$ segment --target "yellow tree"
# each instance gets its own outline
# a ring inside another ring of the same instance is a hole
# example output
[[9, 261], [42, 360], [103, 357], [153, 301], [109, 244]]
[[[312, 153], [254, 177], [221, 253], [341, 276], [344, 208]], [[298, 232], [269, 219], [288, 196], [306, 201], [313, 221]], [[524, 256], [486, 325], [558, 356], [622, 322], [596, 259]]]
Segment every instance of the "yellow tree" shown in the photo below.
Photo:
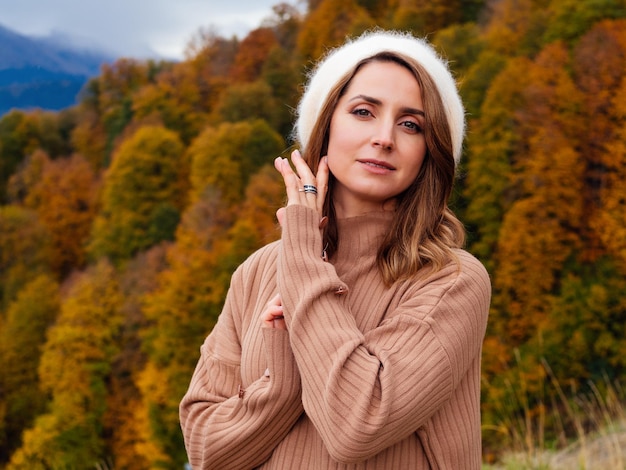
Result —
[[532, 29], [532, 22], [536, 11], [533, 4], [535, 0], [504, 0], [494, 4], [493, 12], [485, 33], [486, 39], [490, 44], [491, 48], [499, 53], [509, 56], [518, 56], [528, 52], [528, 46], [527, 42], [531, 39], [538, 40], [534, 37], [536, 34]]
[[281, 137], [263, 120], [256, 120], [233, 123], [224, 123], [216, 128], [207, 128], [192, 144], [189, 149], [189, 158], [191, 162], [191, 170], [190, 179], [192, 187], [192, 199], [197, 198], [209, 188], [219, 192], [222, 203], [229, 207], [241, 201], [244, 195], [244, 191], [251, 175], [264, 164], [272, 161], [284, 150], [284, 143]]
[[142, 398], [136, 384], [140, 373], [145, 367], [147, 357], [139, 332], [148, 325], [142, 307], [144, 297], [157, 289], [159, 273], [166, 268], [165, 246], [160, 245], [134, 257], [120, 274], [120, 290], [123, 296], [123, 303], [120, 309], [124, 322], [121, 328], [119, 345], [120, 351], [113, 362], [108, 388], [107, 405], [102, 424], [106, 432], [107, 454], [114, 457], [115, 468], [150, 468], [149, 453], [144, 455], [142, 451], [146, 446], [143, 434], [142, 422], [138, 417], [143, 405]]
[[18, 206], [9, 205], [0, 207], [0, 312], [17, 294], [28, 282], [39, 275], [50, 272], [50, 264], [52, 254], [50, 236], [49, 232], [39, 219], [34, 211]]
[[188, 166], [184, 157], [184, 150], [179, 138], [174, 132], [158, 126], [147, 126], [141, 128], [124, 142], [116, 153], [112, 164], [105, 176], [102, 199], [102, 209], [95, 220], [90, 243], [90, 253], [95, 257], [108, 256], [117, 261], [128, 259], [135, 254], [163, 240], [172, 239], [181, 211], [186, 203]]
[[519, 119], [515, 111], [523, 106], [522, 90], [529, 83], [525, 72], [530, 66], [530, 61], [521, 58], [510, 61], [501, 73], [493, 80], [482, 105], [480, 118], [472, 123], [472, 131], [468, 136], [468, 156], [466, 165], [467, 171], [465, 193], [469, 203], [465, 214], [466, 221], [473, 225], [473, 239], [470, 247], [486, 264], [492, 273], [495, 268], [492, 259], [498, 241], [500, 228], [504, 215], [513, 201], [514, 194], [510, 178], [512, 162], [515, 154], [520, 146]]
[[[104, 166], [108, 165], [108, 159], [114, 148], [116, 140], [131, 121], [133, 116], [132, 101], [134, 93], [152, 81], [165, 64], [124, 58], [118, 60], [112, 64], [104, 64], [98, 77], [91, 79], [82, 91], [81, 109], [94, 111], [98, 121], [81, 125], [81, 131], [89, 133], [90, 130], [94, 132], [94, 137], [98, 138], [95, 151], [102, 145], [101, 132], [104, 131], [105, 137], [105, 145]], [[93, 144], [79, 134], [74, 139], [82, 138], [81, 142], [88, 147]], [[91, 151], [84, 154], [91, 157]], [[97, 159], [96, 152], [93, 159]]]
[[420, 0], [398, 0], [398, 6], [394, 9], [391, 21], [391, 27], [396, 29], [405, 30], [412, 30], [421, 35], [425, 35], [456, 23], [460, 23], [463, 18], [463, 13], [462, 2], [458, 0], [451, 1], [441, 0], [428, 1]]
[[39, 368], [40, 386], [51, 398], [47, 412], [37, 417], [34, 426], [24, 433], [23, 444], [13, 455], [7, 469], [11, 470], [24, 469], [69, 468], [82, 469], [93, 468], [103, 457], [104, 445], [102, 425], [102, 418], [106, 408], [107, 386], [111, 369], [111, 363], [118, 350], [117, 342], [122, 320], [120, 312], [121, 297], [114, 269], [107, 262], [101, 262], [74, 282], [62, 304], [57, 323], [49, 329]]
[[227, 286], [219, 272], [217, 262], [219, 255], [225, 248], [223, 237], [232, 223], [233, 211], [222, 202], [215, 192], [206, 192], [186, 210], [177, 232], [177, 242], [167, 252], [168, 268], [159, 275], [157, 289], [147, 295], [144, 301], [144, 313], [148, 323], [142, 332], [142, 345], [148, 356], [148, 361], [143, 371], [137, 376], [137, 386], [141, 393], [142, 406], [137, 409], [136, 419], [139, 430], [139, 441], [136, 446], [138, 454], [150, 464], [150, 468], [181, 468], [186, 459], [178, 418], [178, 405], [187, 385], [197, 359], [199, 345], [216, 320]]
[[76, 153], [82, 155], [91, 165], [94, 171], [101, 169], [108, 163], [106, 154], [107, 148], [107, 138], [104, 126], [95, 110], [86, 106], [81, 103], [79, 106], [81, 119], [72, 130], [70, 136], [71, 143]]
[[183, 142], [187, 143], [198, 134], [206, 120], [206, 116], [209, 110], [205, 106], [201, 96], [202, 86], [196, 75], [196, 71], [191, 62], [182, 62], [163, 69], [156, 77], [154, 83], [150, 83], [143, 86], [133, 95], [132, 102], [133, 119], [138, 122], [146, 120], [159, 121], [167, 128], [175, 131], [180, 135]]
[[47, 329], [51, 326], [58, 314], [60, 307], [59, 287], [54, 279], [46, 275], [40, 275], [29, 283], [18, 293], [17, 298], [8, 306], [6, 320], [0, 329], [0, 395], [0, 409], [4, 410], [0, 419], [0, 465], [5, 464], [14, 450], [20, 446], [23, 431], [31, 426], [36, 416], [45, 411], [46, 395], [41, 391], [37, 372]]
[[[138, 386], [143, 396], [143, 404], [138, 410], [137, 419], [140, 424], [141, 443], [137, 445], [138, 451], [149, 462], [152, 469], [161, 466], [172, 468], [181, 466], [186, 460], [178, 418], [178, 405], [185, 391], [198, 358], [200, 345], [215, 323], [221, 309], [232, 272], [252, 251], [279, 236], [274, 213], [282, 204], [285, 188], [273, 167], [266, 166], [251, 178], [243, 203], [234, 211], [222, 202], [215, 192], [204, 192], [187, 210], [178, 231], [176, 244], [168, 250], [169, 268], [159, 275], [160, 287], [147, 295], [145, 301], [145, 314], [150, 323], [144, 331], [144, 346], [148, 354], [148, 363], [138, 378]], [[237, 219], [232, 216], [236, 211]]]
[[326, 52], [328, 48], [335, 46], [343, 42], [347, 36], [356, 35], [375, 25], [374, 21], [363, 7], [359, 6], [357, 0], [322, 0], [307, 16], [302, 25], [297, 41], [298, 51], [305, 60], [311, 60], [315, 61]]

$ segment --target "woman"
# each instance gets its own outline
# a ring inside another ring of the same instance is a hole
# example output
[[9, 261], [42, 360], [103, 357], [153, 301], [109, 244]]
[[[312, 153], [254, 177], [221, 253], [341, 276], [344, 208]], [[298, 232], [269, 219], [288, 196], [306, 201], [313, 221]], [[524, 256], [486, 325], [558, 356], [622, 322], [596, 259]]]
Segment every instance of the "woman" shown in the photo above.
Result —
[[462, 225], [447, 207], [464, 134], [464, 113], [453, 78], [444, 63], [427, 43], [406, 34], [379, 31], [368, 33], [331, 52], [313, 72], [299, 106], [295, 129], [303, 154], [292, 153], [294, 170], [285, 159], [277, 158], [274, 165], [284, 178], [289, 203], [277, 213], [283, 237], [255, 253], [235, 271], [219, 322], [201, 347], [201, 357], [181, 405], [181, 422], [189, 459], [194, 469], [479, 469], [481, 464], [480, 408], [480, 358], [490, 297], [489, 277], [481, 264], [461, 248], [465, 237]]

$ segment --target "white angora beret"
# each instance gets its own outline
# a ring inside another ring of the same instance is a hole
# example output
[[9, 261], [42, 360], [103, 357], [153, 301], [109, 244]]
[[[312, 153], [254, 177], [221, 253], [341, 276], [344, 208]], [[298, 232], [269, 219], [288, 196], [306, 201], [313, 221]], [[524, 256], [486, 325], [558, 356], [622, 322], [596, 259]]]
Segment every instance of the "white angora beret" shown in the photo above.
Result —
[[407, 33], [376, 30], [372, 32], [366, 32], [356, 39], [350, 40], [343, 45], [330, 51], [309, 74], [308, 81], [297, 109], [297, 116], [294, 128], [294, 133], [302, 148], [306, 147], [315, 124], [332, 88], [347, 74], [352, 72], [359, 62], [381, 52], [391, 52], [413, 59], [425, 69], [436, 85], [441, 96], [449, 125], [453, 147], [453, 155], [456, 165], [460, 160], [465, 129], [465, 114], [455, 81], [448, 68], [447, 61], [441, 58], [430, 44]]

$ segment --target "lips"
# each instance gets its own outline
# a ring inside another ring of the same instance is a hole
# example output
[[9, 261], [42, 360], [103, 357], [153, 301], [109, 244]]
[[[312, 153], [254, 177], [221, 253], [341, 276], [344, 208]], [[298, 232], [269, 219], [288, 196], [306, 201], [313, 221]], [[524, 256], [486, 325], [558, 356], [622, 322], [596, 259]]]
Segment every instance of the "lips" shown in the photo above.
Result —
[[363, 160], [359, 160], [359, 163], [374, 167], [392, 171], [396, 169], [396, 168], [387, 162], [386, 161], [382, 161], [371, 159], [365, 159]]

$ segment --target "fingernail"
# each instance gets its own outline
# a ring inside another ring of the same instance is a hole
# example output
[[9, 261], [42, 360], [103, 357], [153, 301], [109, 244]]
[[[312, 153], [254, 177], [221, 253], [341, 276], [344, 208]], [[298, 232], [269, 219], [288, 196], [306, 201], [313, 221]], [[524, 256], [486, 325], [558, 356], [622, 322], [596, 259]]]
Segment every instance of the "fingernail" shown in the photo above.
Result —
[[300, 151], [297, 149], [296, 149], [292, 152], [292, 156], [302, 157], [301, 156]]

